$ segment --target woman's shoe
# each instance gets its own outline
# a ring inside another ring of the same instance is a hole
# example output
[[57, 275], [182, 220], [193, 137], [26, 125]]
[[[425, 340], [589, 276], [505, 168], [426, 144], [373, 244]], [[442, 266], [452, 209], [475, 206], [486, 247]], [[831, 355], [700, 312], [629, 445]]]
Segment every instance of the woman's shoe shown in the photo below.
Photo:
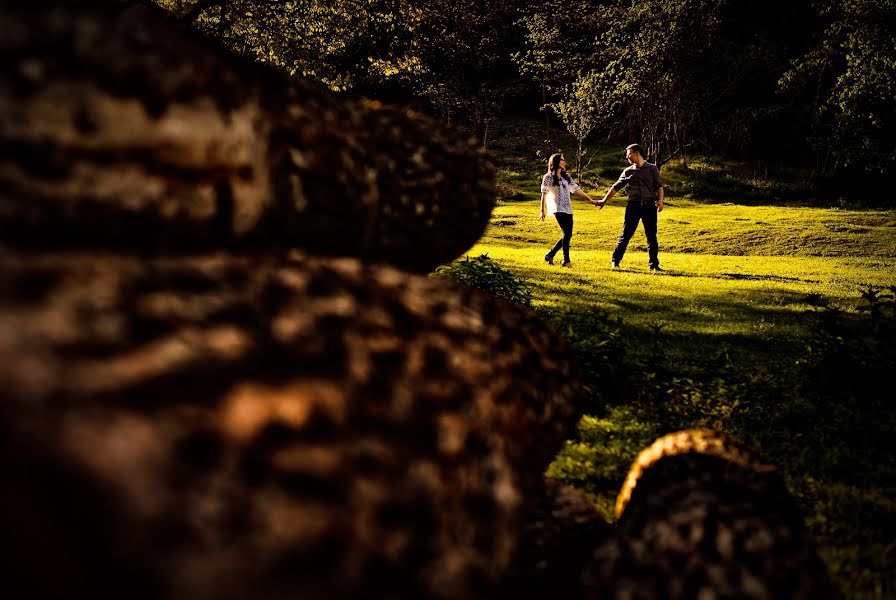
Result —
[[563, 261], [562, 263], [561, 261], [561, 266], [564, 267], [571, 268], [571, 261]]
[[548, 265], [552, 265], [554, 264], [553, 259], [553, 255], [552, 257], [549, 253], [544, 256], [544, 260]]

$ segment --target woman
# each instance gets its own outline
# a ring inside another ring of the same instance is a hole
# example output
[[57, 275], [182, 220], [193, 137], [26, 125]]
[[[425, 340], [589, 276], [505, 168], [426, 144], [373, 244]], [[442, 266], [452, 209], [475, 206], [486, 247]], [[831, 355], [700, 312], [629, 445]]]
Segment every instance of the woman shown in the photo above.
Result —
[[548, 160], [548, 172], [544, 175], [541, 186], [541, 210], [540, 217], [543, 222], [547, 213], [555, 216], [563, 234], [553, 247], [544, 257], [546, 263], [552, 266], [555, 254], [563, 247], [563, 257], [562, 266], [571, 267], [569, 250], [573, 227], [572, 207], [570, 193], [578, 193], [594, 205], [594, 202], [575, 182], [566, 172], [566, 162], [561, 153], [555, 153]]

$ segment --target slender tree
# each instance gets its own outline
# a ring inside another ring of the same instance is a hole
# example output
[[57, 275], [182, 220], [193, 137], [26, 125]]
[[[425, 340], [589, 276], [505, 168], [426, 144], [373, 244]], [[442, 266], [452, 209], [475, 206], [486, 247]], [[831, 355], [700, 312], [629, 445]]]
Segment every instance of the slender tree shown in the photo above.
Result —
[[576, 80], [565, 90], [562, 99], [548, 105], [555, 111], [566, 126], [567, 130], [576, 139], [577, 145], [575, 160], [575, 173], [577, 179], [581, 179], [584, 168], [583, 161], [585, 150], [584, 144], [585, 140], [596, 127], [606, 121], [606, 114], [601, 112], [601, 103], [594, 100], [599, 96], [601, 89], [601, 78], [597, 73], [593, 72]]
[[524, 33], [522, 46], [513, 53], [512, 57], [523, 75], [529, 77], [537, 86], [540, 93], [545, 126], [542, 153], [546, 155], [551, 153], [554, 149], [549, 108], [557, 110], [559, 102], [565, 102], [573, 83], [581, 73], [589, 70], [598, 64], [594, 40], [600, 26], [596, 21], [598, 3], [586, 0], [546, 0], [533, 4], [519, 21]]

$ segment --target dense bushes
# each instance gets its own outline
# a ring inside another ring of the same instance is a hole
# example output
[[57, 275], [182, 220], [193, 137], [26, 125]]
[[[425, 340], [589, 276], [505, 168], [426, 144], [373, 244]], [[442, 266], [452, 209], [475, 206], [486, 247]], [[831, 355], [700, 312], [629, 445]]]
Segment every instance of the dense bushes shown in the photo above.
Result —
[[[568, 440], [545, 474], [570, 483], [588, 495], [607, 519], [611, 519], [614, 498], [636, 453], [658, 436], [682, 428], [698, 426], [721, 430], [760, 448], [769, 460], [780, 467], [828, 563], [843, 588], [858, 597], [876, 588], [891, 592], [896, 585], [890, 544], [896, 537], [892, 483], [896, 478], [896, 454], [892, 442], [896, 421], [891, 399], [896, 383], [896, 289], [876, 287], [857, 291], [853, 302], [858, 311], [833, 308], [821, 294], [811, 293], [798, 301], [811, 307], [802, 315], [800, 327], [778, 337], [676, 333], [660, 325], [638, 326], [602, 310], [536, 310], [566, 338], [585, 377], [591, 399], [573, 439]], [[440, 273], [512, 299], [520, 289], [527, 304], [533, 298], [527, 281], [483, 255], [441, 268]]]
[[459, 261], [437, 268], [433, 275], [437, 277], [449, 277], [468, 286], [479, 289], [526, 307], [531, 307], [532, 299], [531, 287], [524, 280], [500, 265], [485, 254], [472, 258], [468, 256]]
[[[846, 590], [856, 593], [873, 588], [884, 591], [882, 597], [896, 589], [896, 577], [875, 575], [893, 572], [892, 540], [896, 538], [892, 483], [896, 474], [896, 454], [892, 442], [896, 427], [896, 415], [891, 398], [896, 387], [896, 323], [894, 289], [869, 288], [857, 299], [865, 314], [847, 313], [828, 307], [823, 298], [804, 316], [812, 322], [805, 336], [778, 344], [764, 361], [756, 358], [763, 350], [698, 338], [688, 340], [690, 356], [685, 358], [677, 340], [656, 328], [649, 334], [617, 320], [611, 330], [602, 322], [578, 321], [570, 340], [577, 352], [586, 357], [588, 380], [602, 406], [581, 420], [576, 438], [567, 442], [546, 474], [570, 482], [588, 493], [608, 519], [612, 514], [612, 500], [636, 452], [658, 435], [686, 427], [701, 426], [722, 430], [761, 448], [765, 456], [782, 470], [807, 519], [810, 530], [822, 545], [827, 562]], [[628, 346], [602, 354], [594, 350], [617, 348], [624, 342]]]

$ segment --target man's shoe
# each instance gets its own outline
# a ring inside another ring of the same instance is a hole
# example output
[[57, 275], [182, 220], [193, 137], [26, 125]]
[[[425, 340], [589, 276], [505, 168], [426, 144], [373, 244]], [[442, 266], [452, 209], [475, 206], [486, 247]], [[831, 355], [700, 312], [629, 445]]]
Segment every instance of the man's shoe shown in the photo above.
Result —
[[553, 260], [553, 256], [549, 255], [551, 254], [547, 254], [544, 256], [544, 260], [548, 265], [552, 265], [554, 264]]
[[620, 268], [619, 263], [615, 261], [611, 261], [611, 269], [616, 270], [617, 270]]

